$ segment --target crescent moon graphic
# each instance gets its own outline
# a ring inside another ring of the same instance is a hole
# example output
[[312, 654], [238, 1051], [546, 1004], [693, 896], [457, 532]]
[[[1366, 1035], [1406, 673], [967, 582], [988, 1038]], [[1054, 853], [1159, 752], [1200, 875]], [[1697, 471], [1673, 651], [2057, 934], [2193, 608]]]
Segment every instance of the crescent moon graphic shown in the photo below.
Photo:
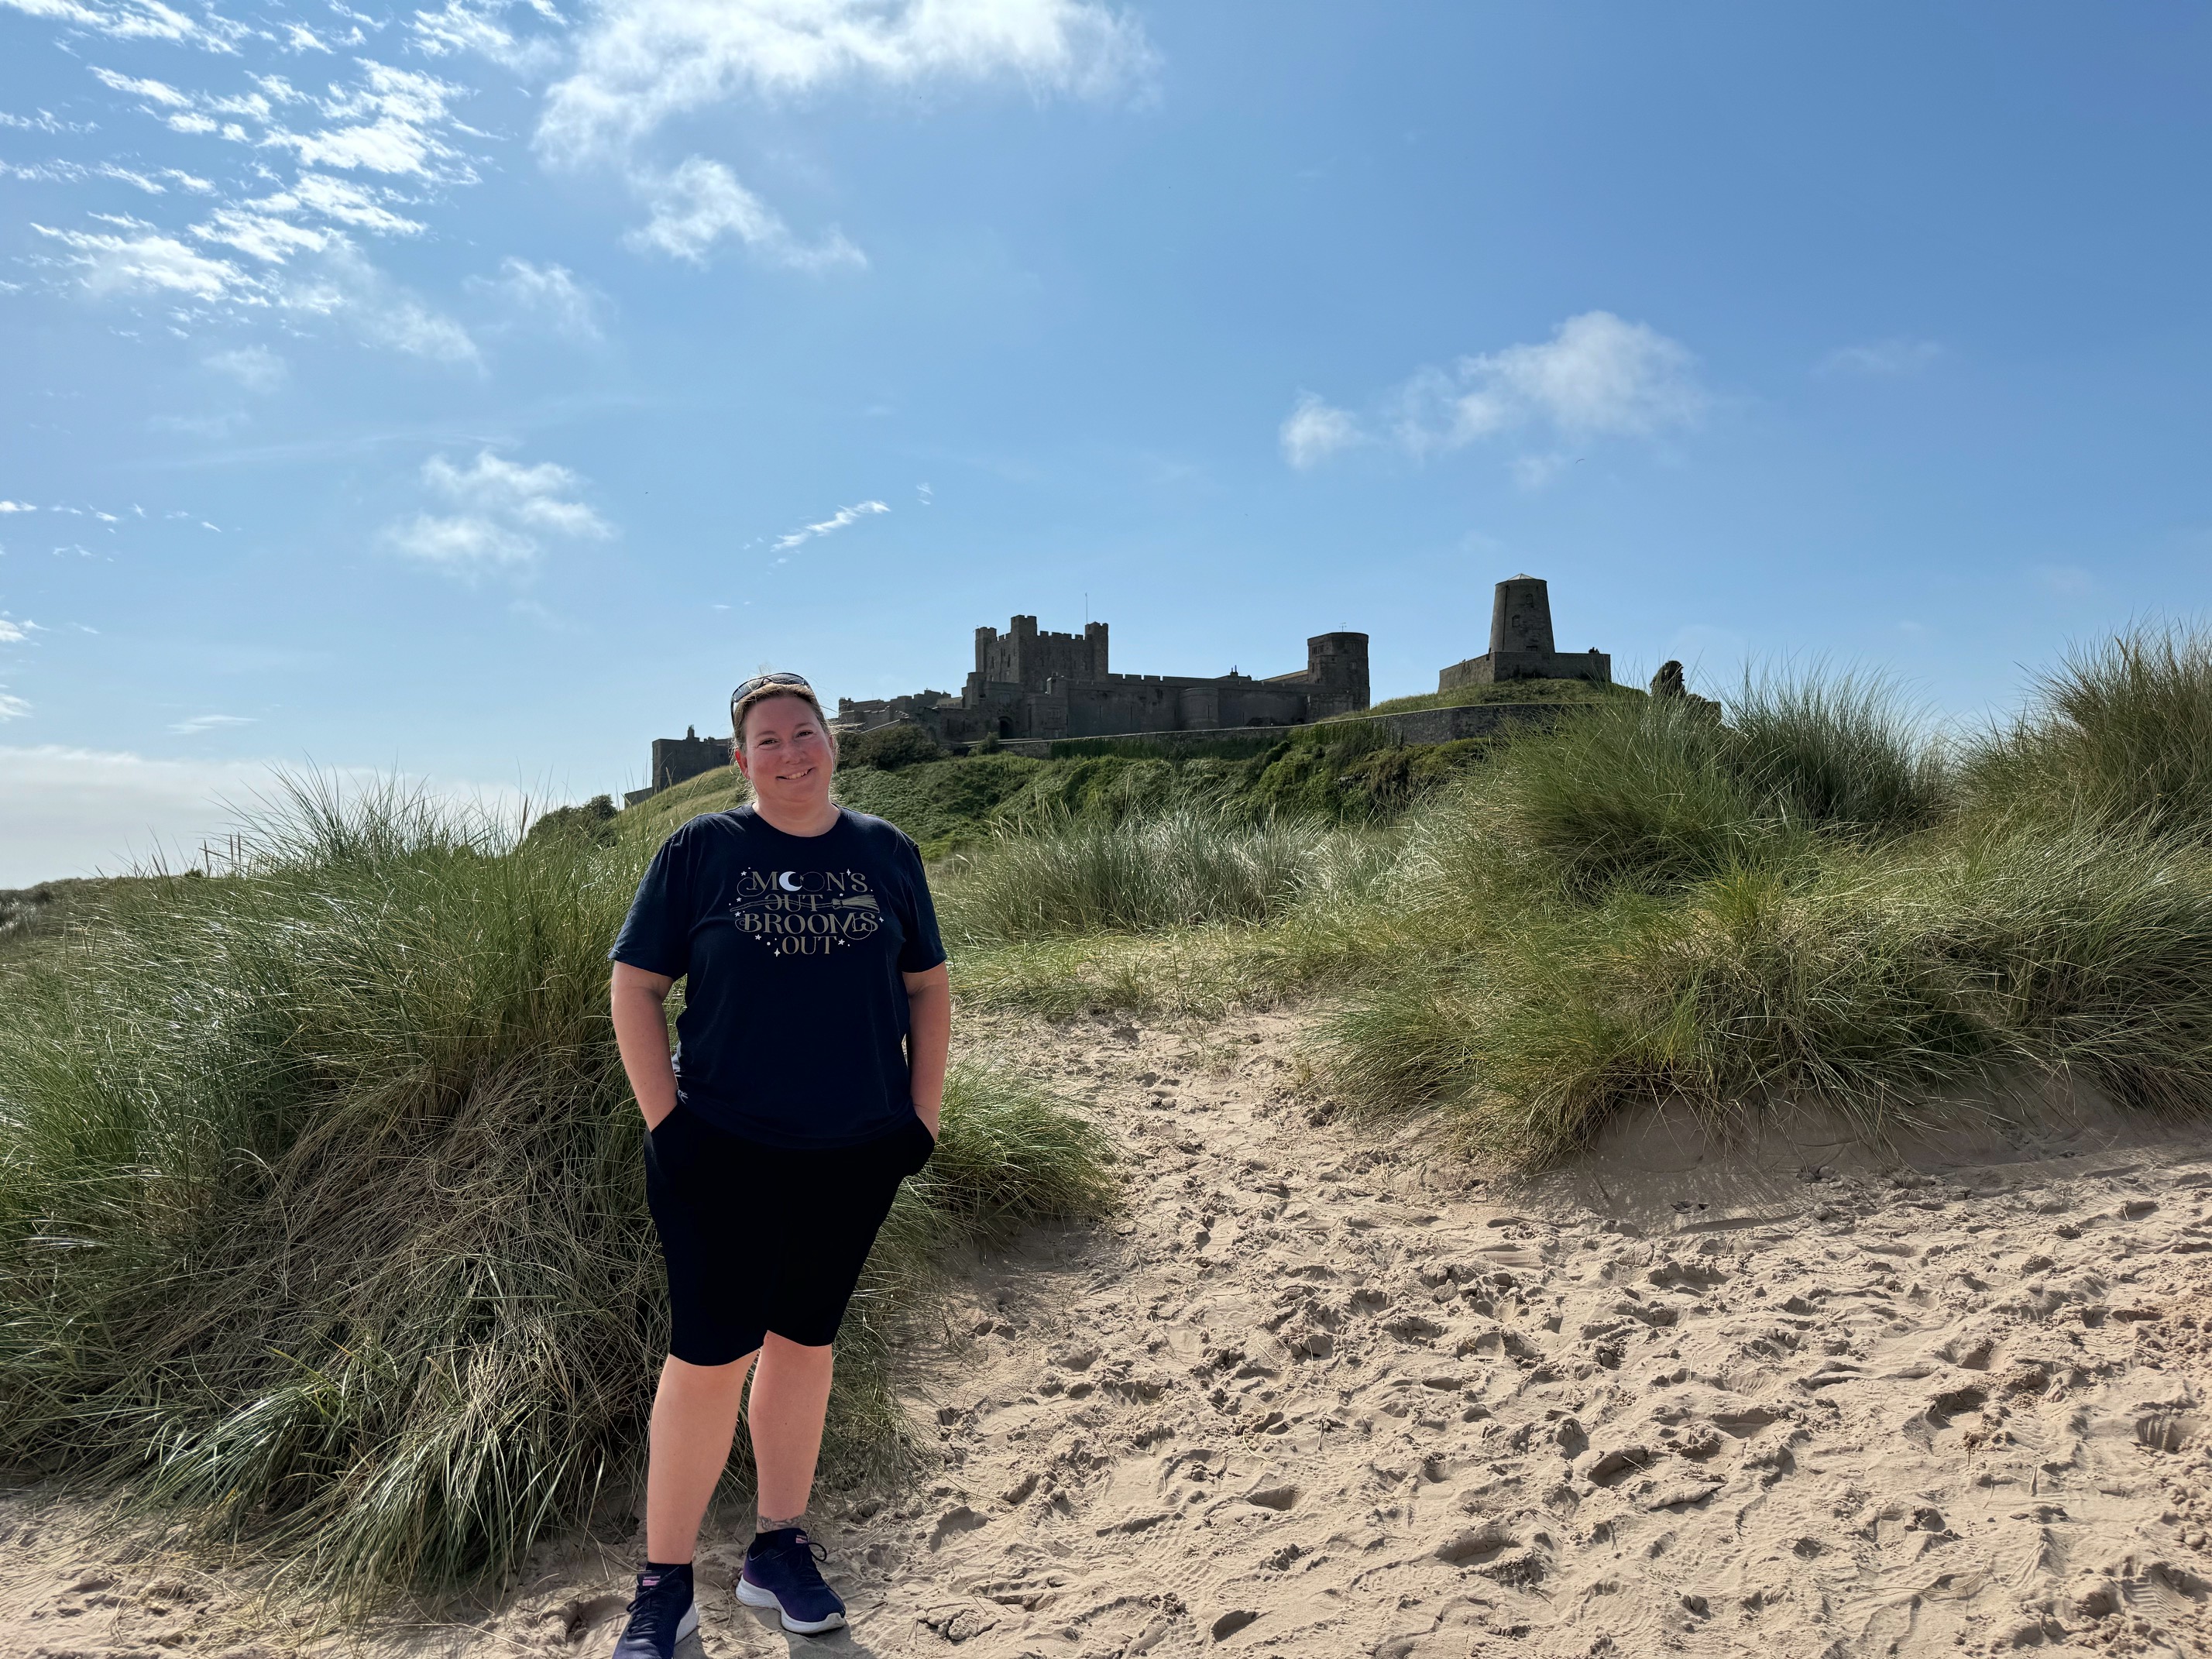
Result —
[[780, 873], [778, 879], [778, 885], [786, 892], [798, 892], [802, 890], [795, 878], [795, 872], [788, 871]]

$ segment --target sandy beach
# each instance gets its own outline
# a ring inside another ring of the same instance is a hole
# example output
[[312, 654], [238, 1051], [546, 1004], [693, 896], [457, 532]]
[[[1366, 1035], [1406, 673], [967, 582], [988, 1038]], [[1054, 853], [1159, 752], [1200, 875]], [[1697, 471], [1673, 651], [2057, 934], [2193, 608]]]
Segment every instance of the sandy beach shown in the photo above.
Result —
[[[1630, 1125], [1574, 1169], [1530, 1181], [1483, 1172], [1440, 1149], [1436, 1127], [1349, 1122], [1304, 1079], [1297, 1014], [1271, 1012], [1196, 1027], [1087, 1022], [994, 1032], [1101, 1119], [1124, 1148], [1127, 1207], [1105, 1226], [1039, 1233], [959, 1273], [945, 1344], [918, 1358], [910, 1403], [933, 1465], [906, 1492], [827, 1497], [815, 1512], [853, 1626], [823, 1640], [787, 1637], [728, 1595], [744, 1533], [715, 1525], [702, 1556], [704, 1652], [1074, 1659], [1238, 1651], [1327, 1659], [1691, 1653], [1791, 1659], [2045, 1648], [2187, 1656], [2212, 1652], [2212, 1158], [2202, 1131], [2127, 1121], [2089, 1100], [2039, 1102], [2033, 1133], [1991, 1122], [1870, 1150], [1809, 1118], [1728, 1150], [1662, 1114]], [[249, 1571], [131, 1544], [83, 1510], [17, 1493], [0, 1507], [0, 1654], [27, 1659], [369, 1652], [408, 1658], [601, 1653], [616, 1635], [635, 1542], [618, 1524], [544, 1550], [536, 1573], [495, 1601], [318, 1636]]]

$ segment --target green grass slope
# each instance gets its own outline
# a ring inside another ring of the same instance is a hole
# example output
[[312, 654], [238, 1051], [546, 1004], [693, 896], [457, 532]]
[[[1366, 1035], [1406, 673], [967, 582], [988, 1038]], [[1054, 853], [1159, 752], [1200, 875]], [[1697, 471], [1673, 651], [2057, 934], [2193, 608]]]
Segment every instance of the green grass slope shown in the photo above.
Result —
[[1411, 695], [1389, 699], [1374, 705], [1367, 713], [1378, 714], [1410, 712], [1433, 708], [1494, 704], [1534, 703], [1549, 704], [1595, 702], [1613, 698], [1638, 696], [1644, 694], [1632, 688], [1617, 685], [1601, 687], [1579, 679], [1531, 679], [1498, 684], [1472, 684], [1442, 692]]

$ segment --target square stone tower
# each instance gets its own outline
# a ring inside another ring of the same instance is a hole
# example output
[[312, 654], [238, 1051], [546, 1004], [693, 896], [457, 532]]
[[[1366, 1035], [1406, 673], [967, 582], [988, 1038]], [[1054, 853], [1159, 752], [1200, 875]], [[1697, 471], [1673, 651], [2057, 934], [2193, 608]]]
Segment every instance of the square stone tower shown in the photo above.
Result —
[[1556, 651], [1547, 580], [1522, 574], [1495, 584], [1489, 651], [1481, 656], [1455, 664], [1439, 672], [1439, 693], [1470, 684], [1499, 684], [1524, 679], [1577, 678], [1603, 685], [1611, 684], [1610, 655], [1593, 648], [1579, 655]]

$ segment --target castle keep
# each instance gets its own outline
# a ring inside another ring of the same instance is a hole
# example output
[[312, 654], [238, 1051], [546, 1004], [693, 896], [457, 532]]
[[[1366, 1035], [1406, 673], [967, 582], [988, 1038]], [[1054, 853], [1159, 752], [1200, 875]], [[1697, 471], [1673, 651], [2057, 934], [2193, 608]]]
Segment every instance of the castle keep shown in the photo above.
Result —
[[1369, 704], [1368, 635], [1337, 631], [1311, 637], [1305, 669], [1262, 679], [1237, 672], [1214, 677], [1115, 674], [1109, 669], [1109, 624], [1089, 623], [1081, 635], [1042, 631], [1033, 616], [1015, 616], [1006, 632], [983, 626], [975, 632], [975, 665], [958, 696], [927, 690], [890, 700], [840, 700], [836, 726], [858, 732], [902, 720], [920, 724], [946, 746], [962, 746], [990, 738], [1040, 739], [1295, 725], [1365, 709]]

